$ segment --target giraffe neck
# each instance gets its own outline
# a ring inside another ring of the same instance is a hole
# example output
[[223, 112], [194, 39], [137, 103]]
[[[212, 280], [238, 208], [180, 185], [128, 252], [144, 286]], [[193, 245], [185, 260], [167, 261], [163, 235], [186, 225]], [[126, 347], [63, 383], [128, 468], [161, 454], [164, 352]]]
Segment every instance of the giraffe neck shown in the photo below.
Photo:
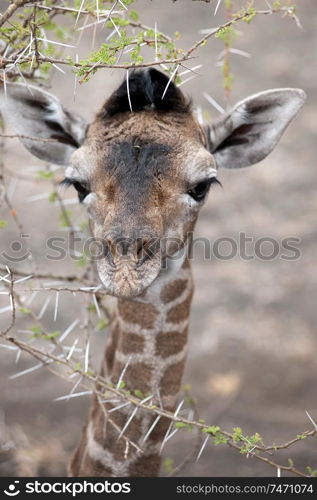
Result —
[[[188, 324], [193, 287], [189, 263], [186, 259], [184, 263], [177, 272], [167, 273], [158, 279], [142, 296], [132, 300], [118, 299], [112, 325], [112, 330], [101, 369], [101, 374], [115, 384], [121, 383], [124, 387], [142, 399], [151, 396], [148, 400], [161, 405], [167, 410], [174, 411], [180, 387], [186, 358]], [[137, 452], [135, 447], [127, 445], [127, 441], [119, 437], [119, 430], [125, 426], [134, 409], [131, 404], [112, 412], [111, 410], [120, 405], [120, 401], [100, 404], [95, 397], [92, 410], [79, 447], [72, 461], [71, 470], [72, 475], [129, 476], [155, 476], [159, 474], [160, 460], [160, 447], [170, 422], [163, 418], [159, 420], [148, 411], [138, 409], [125, 431], [124, 435], [141, 449], [143, 453]], [[150, 434], [147, 432], [157, 421]]]

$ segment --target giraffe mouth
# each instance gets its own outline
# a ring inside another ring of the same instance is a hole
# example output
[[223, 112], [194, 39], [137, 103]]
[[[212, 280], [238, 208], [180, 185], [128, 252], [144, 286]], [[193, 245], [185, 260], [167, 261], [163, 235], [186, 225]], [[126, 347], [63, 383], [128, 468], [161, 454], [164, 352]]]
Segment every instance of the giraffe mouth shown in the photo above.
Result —
[[122, 259], [114, 265], [105, 259], [97, 262], [97, 267], [100, 279], [108, 294], [121, 298], [131, 298], [142, 294], [155, 280], [158, 276], [161, 270], [161, 260], [160, 256], [155, 256], [157, 257], [144, 261], [142, 264], [136, 263], [134, 259]]

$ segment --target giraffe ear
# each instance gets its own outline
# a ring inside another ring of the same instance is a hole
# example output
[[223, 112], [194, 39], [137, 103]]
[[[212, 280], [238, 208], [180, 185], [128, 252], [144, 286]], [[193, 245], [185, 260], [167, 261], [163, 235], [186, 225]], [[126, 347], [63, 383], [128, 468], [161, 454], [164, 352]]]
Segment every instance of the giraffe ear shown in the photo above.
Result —
[[[39, 158], [60, 165], [67, 165], [73, 152], [77, 149], [84, 140], [87, 125], [82, 118], [75, 114], [70, 113], [63, 108], [59, 100], [54, 96], [47, 92], [32, 86], [27, 86], [20, 84], [8, 84], [5, 90], [3, 86], [0, 89], [0, 111], [4, 118], [5, 122], [9, 124], [18, 135], [25, 136], [20, 138], [25, 147], [34, 155]], [[54, 141], [42, 141], [39, 139], [54, 139]], [[31, 136], [33, 139], [26, 138]]]
[[254, 95], [238, 103], [233, 109], [207, 130], [210, 146], [210, 150], [216, 161], [218, 167], [231, 168], [241, 168], [255, 164], [264, 159], [275, 147], [287, 127], [302, 106], [306, 98], [305, 91], [298, 89], [287, 88], [270, 90]]

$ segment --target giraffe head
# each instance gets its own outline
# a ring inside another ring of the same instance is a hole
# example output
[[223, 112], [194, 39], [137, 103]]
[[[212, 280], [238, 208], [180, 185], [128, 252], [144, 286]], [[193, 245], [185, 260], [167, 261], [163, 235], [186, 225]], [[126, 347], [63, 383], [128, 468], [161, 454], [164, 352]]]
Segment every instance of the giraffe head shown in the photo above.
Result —
[[18, 84], [8, 85], [6, 95], [2, 95], [0, 103], [5, 119], [12, 124], [17, 134], [34, 137], [56, 139], [52, 142], [23, 138], [22, 142], [30, 152], [41, 159], [65, 166], [65, 182], [74, 186], [81, 202], [85, 204], [91, 218], [94, 234], [102, 244], [102, 254], [97, 262], [100, 279], [109, 293], [117, 296], [130, 297], [139, 295], [160, 276], [181, 264], [189, 236], [192, 232], [200, 209], [212, 184], [217, 182], [218, 168], [240, 168], [258, 163], [272, 151], [282, 134], [305, 100], [304, 91], [297, 89], [275, 89], [256, 94], [240, 102], [230, 111], [221, 116], [215, 124], [200, 126], [193, 116], [190, 103], [179, 89], [163, 74], [153, 69], [134, 72], [110, 97], [90, 125], [76, 115], [67, 111], [54, 96], [42, 90]]

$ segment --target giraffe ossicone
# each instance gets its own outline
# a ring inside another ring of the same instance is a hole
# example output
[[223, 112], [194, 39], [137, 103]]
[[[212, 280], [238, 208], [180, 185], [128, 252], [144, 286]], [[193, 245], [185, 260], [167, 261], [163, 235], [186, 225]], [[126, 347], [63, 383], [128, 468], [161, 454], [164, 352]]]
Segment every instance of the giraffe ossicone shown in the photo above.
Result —
[[[218, 168], [240, 168], [258, 163], [270, 153], [305, 101], [305, 93], [299, 89], [275, 89], [259, 93], [242, 101], [212, 124], [200, 125], [194, 117], [190, 102], [168, 77], [154, 68], [136, 71], [129, 76], [129, 96], [126, 80], [107, 100], [92, 123], [88, 125], [79, 116], [64, 109], [58, 99], [45, 91], [20, 84], [8, 84], [6, 92], [0, 88], [0, 110], [30, 152], [41, 159], [65, 166], [65, 182], [76, 187], [80, 201], [86, 205], [95, 237], [103, 242], [103, 255], [97, 262], [99, 277], [106, 291], [117, 298], [111, 332], [100, 374], [116, 385], [123, 378], [126, 389], [156, 399], [166, 409], [175, 411], [185, 363], [190, 310], [193, 288], [189, 258], [191, 238], [199, 212], [212, 185], [216, 182]], [[94, 397], [90, 414], [79, 445], [69, 467], [72, 476], [157, 476], [160, 468], [160, 449], [170, 423], [166, 418], [159, 418], [144, 410], [137, 411], [128, 404], [114, 412], [116, 403], [99, 401]], [[43, 138], [56, 139], [52, 142], [42, 142]], [[126, 447], [129, 440], [137, 445]]]

